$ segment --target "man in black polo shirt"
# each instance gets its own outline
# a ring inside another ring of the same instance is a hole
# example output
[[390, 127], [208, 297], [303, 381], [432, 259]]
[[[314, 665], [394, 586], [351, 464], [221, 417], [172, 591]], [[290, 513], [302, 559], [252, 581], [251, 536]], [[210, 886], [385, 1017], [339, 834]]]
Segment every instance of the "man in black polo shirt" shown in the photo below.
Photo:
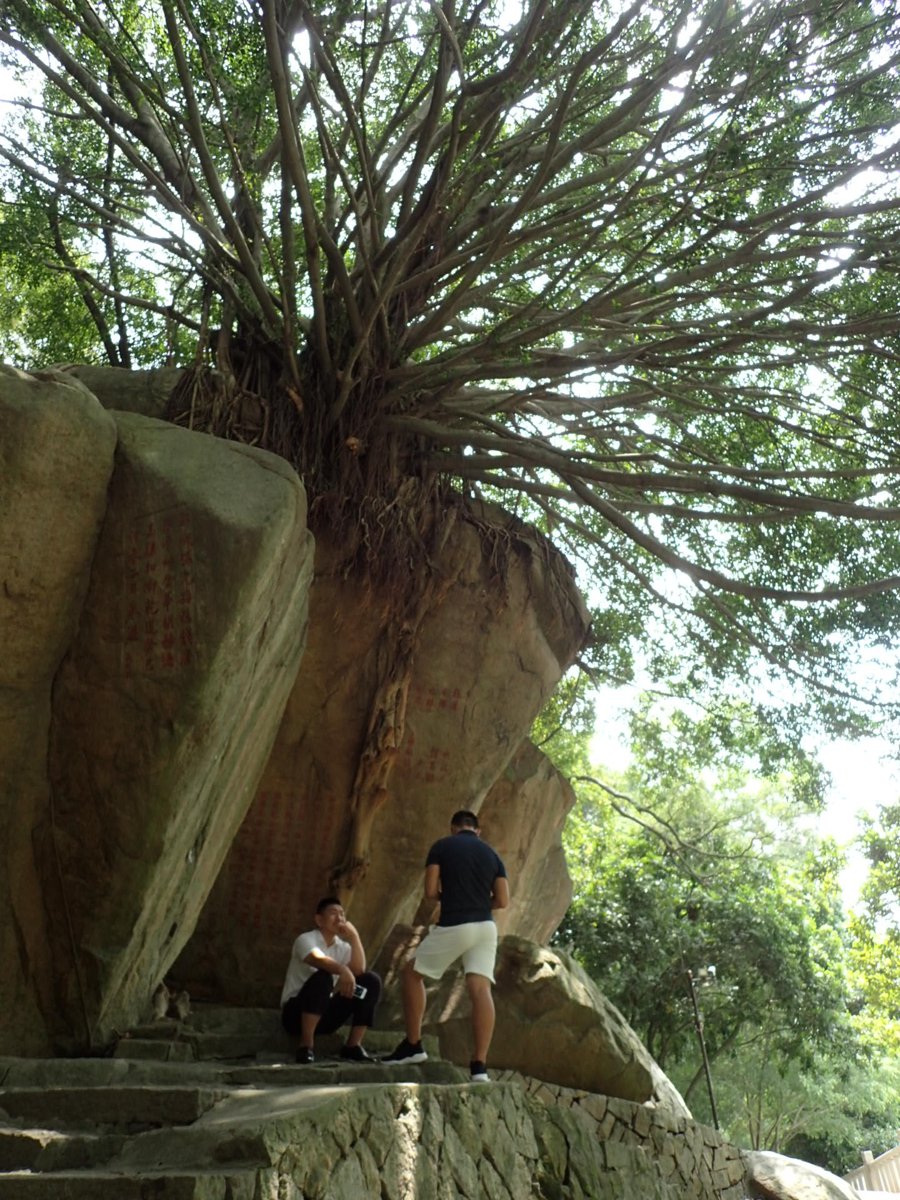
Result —
[[510, 899], [505, 866], [494, 850], [481, 840], [478, 820], [474, 813], [461, 809], [451, 818], [451, 834], [434, 843], [427, 856], [425, 875], [425, 897], [441, 903], [440, 919], [416, 949], [415, 958], [405, 966], [402, 977], [402, 992], [406, 1037], [384, 1063], [419, 1063], [428, 1058], [421, 1042], [421, 1028], [426, 1002], [425, 977], [436, 980], [461, 956], [471, 1005], [474, 1048], [470, 1069], [472, 1082], [489, 1082], [485, 1064], [494, 1027], [495, 1013], [491, 990], [497, 946], [497, 929], [491, 912], [507, 906]]

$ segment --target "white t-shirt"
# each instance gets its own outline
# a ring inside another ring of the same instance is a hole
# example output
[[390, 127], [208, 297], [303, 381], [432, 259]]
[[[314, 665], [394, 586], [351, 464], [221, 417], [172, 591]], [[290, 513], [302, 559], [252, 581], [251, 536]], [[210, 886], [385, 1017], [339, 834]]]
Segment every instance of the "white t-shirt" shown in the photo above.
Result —
[[[316, 928], [298, 936], [293, 945], [289, 964], [281, 996], [281, 1005], [298, 993], [306, 982], [314, 975], [315, 968], [303, 960], [315, 949], [342, 965], [349, 965], [353, 947], [348, 942], [338, 937], [328, 946], [320, 929]], [[334, 983], [339, 977], [335, 976]]]

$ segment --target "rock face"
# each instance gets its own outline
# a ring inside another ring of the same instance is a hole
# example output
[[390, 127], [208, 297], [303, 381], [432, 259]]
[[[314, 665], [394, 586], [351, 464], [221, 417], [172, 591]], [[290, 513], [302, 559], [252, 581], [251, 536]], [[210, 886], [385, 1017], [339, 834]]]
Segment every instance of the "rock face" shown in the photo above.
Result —
[[[101, 1038], [122, 1022], [167, 970], [193, 926], [252, 796], [269, 751], [302, 650], [312, 558], [302, 487], [290, 468], [274, 456], [129, 414], [121, 414], [109, 513], [99, 543], [79, 632], [56, 683], [50, 776], [55, 800], [55, 854], [60, 859], [65, 905], [79, 951], [76, 961], [59, 927], [54, 947], [58, 962], [71, 964], [62, 999], [69, 1011], [82, 998]], [[53, 880], [50, 853], [44, 858], [47, 881]]]
[[47, 751], [53, 678], [76, 629], [104, 512], [117, 435], [114, 421], [82, 386], [74, 381], [43, 379], [0, 367], [0, 711], [0, 962], [0, 1044], [21, 1053], [39, 1053], [48, 1047], [42, 1015], [51, 1005], [53, 967], [46, 950], [48, 937], [41, 879], [34, 858], [33, 831], [48, 815]]
[[[127, 413], [111, 418], [79, 384], [39, 384], [19, 379], [3, 418], [4, 450], [13, 463], [1, 478], [14, 494], [3, 504], [4, 582], [0, 615], [18, 652], [4, 661], [17, 712], [3, 725], [6, 849], [9, 859], [5, 903], [12, 912], [1, 921], [7, 960], [22, 963], [22, 978], [0, 1014], [0, 1048], [96, 1044], [134, 1019], [187, 938], [255, 790], [302, 653], [313, 547], [306, 525], [304, 492], [294, 472], [277, 457]], [[44, 460], [53, 486], [44, 488], [34, 469]], [[23, 432], [14, 445], [6, 433], [20, 416]]]
[[485, 798], [478, 815], [484, 835], [501, 856], [510, 880], [510, 906], [496, 914], [498, 929], [540, 944], [546, 943], [559, 926], [571, 901], [572, 888], [561, 840], [566, 817], [575, 802], [575, 795], [569, 783], [538, 748], [526, 740], [520, 746]]
[[189, 382], [189, 373], [178, 367], [143, 370], [70, 364], [62, 369], [65, 376], [77, 379], [95, 395], [104, 408], [119, 411], [132, 412], [149, 417], [164, 418], [171, 404], [173, 391], [181, 384]]
[[755, 1200], [859, 1200], [860, 1193], [840, 1178], [820, 1168], [805, 1162], [766, 1151], [745, 1152], [745, 1159], [747, 1195]]
[[[292, 940], [310, 921], [319, 896], [339, 891], [373, 958], [397, 921], [412, 921], [419, 904], [425, 855], [432, 841], [446, 832], [451, 813], [459, 807], [479, 809], [487, 792], [510, 763], [540, 707], [587, 636], [587, 615], [565, 563], [537, 535], [497, 510], [481, 510], [455, 521], [432, 564], [439, 584], [417, 628], [393, 628], [391, 596], [364, 587], [346, 572], [336, 547], [319, 543], [307, 650], [259, 791], [189, 945], [174, 969], [180, 981], [206, 996], [251, 1004], [277, 1004]], [[520, 812], [510, 792], [491, 806], [517, 854], [530, 860], [552, 907], [528, 927], [545, 929], [564, 912], [565, 885], [558, 856], [543, 865], [544, 835], [558, 829], [570, 798], [559, 785], [545, 817], [536, 797]], [[402, 708], [404, 723], [385, 786], [371, 804], [356, 797], [357, 765], [374, 709], [382, 722], [394, 721]], [[410, 672], [381, 710], [376, 702], [393, 646], [408, 642]], [[499, 578], [490, 551], [500, 540], [506, 565]]]
[[[500, 940], [494, 990], [497, 1020], [490, 1056], [492, 1068], [516, 1070], [553, 1083], [641, 1103], [651, 1103], [675, 1117], [691, 1116], [683, 1100], [621, 1015], [576, 962], [568, 956], [513, 936], [505, 936]], [[442, 1056], [461, 1064], [470, 1058], [469, 1006], [461, 974], [448, 977], [429, 990], [425, 1030], [439, 1038]]]
[[713, 1130], [642, 1105], [544, 1085], [512, 1073], [497, 1076], [489, 1087], [468, 1084], [464, 1070], [430, 1060], [398, 1076], [397, 1068], [341, 1063], [309, 1067], [170, 1062], [117, 1058], [46, 1062], [3, 1059], [0, 1105], [9, 1118], [0, 1181], [3, 1196], [183, 1198], [319, 1198], [325, 1200], [526, 1200], [746, 1200], [742, 1154]]

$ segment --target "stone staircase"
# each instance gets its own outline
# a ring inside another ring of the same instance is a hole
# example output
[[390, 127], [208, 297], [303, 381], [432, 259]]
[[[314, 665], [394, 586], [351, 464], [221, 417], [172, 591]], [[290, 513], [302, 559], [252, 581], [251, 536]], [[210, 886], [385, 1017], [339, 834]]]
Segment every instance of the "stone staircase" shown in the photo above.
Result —
[[[385, 1103], [395, 1111], [403, 1089], [467, 1084], [469, 1072], [438, 1059], [436, 1043], [428, 1046], [429, 1061], [408, 1067], [350, 1063], [337, 1058], [341, 1038], [317, 1039], [315, 1065], [300, 1066], [294, 1063], [294, 1045], [281, 1030], [278, 1011], [197, 1007], [186, 1023], [166, 1020], [132, 1030], [106, 1057], [47, 1060], [0, 1058], [0, 1200], [266, 1200], [281, 1196], [279, 1163], [291, 1159], [291, 1179], [303, 1178], [302, 1147], [312, 1151], [307, 1173], [313, 1178], [326, 1162], [340, 1162], [340, 1139], [335, 1141], [335, 1123], [364, 1129], [366, 1121], [386, 1118]], [[388, 1053], [400, 1035], [370, 1032], [365, 1043], [371, 1054]], [[313, 1184], [308, 1195], [327, 1194]]]

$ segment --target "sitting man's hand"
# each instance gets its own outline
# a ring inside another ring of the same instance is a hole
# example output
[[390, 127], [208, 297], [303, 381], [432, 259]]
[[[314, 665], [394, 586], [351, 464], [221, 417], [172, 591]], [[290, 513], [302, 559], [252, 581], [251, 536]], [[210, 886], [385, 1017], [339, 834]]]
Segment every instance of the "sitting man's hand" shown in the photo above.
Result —
[[358, 932], [353, 924], [345, 919], [337, 925], [337, 931], [338, 935], [345, 940], [353, 938], [358, 938]]
[[343, 996], [348, 998], [352, 997], [356, 983], [356, 979], [354, 974], [348, 966], [343, 966], [338, 978], [337, 991]]

